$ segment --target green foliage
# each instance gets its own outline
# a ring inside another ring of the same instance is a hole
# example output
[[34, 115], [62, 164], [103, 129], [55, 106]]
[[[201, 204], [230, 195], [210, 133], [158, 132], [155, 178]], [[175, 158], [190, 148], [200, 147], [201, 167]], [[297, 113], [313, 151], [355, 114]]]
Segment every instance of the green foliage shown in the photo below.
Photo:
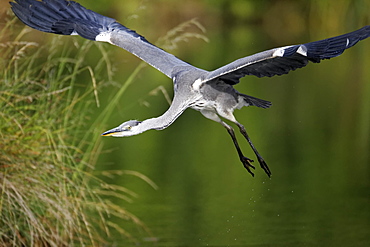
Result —
[[[0, 33], [0, 51], [2, 55], [0, 62], [0, 234], [0, 246], [97, 246], [106, 241], [114, 231], [135, 241], [131, 235], [113, 221], [114, 218], [135, 223], [145, 230], [145, 225], [141, 221], [121, 207], [106, 198], [113, 198], [130, 202], [137, 194], [123, 187], [108, 184], [93, 175], [94, 167], [102, 148], [101, 139], [95, 127], [89, 127], [89, 113], [99, 105], [98, 88], [105, 84], [95, 75], [100, 74], [107, 78], [111, 78], [111, 68], [105, 51], [102, 46], [97, 45], [101, 58], [94, 67], [85, 66], [84, 61], [89, 50], [95, 48], [92, 42], [86, 41], [81, 45], [76, 42], [74, 48], [62, 44], [62, 38], [56, 36], [48, 47], [32, 42], [20, 41], [28, 27], [18, 33], [11, 28], [14, 20], [10, 20]], [[135, 175], [151, 183], [145, 176], [131, 171], [107, 172], [100, 175], [112, 176], [123, 175]], [[106, 115], [102, 115], [98, 118], [103, 122]], [[76, 81], [91, 82], [83, 84]]]

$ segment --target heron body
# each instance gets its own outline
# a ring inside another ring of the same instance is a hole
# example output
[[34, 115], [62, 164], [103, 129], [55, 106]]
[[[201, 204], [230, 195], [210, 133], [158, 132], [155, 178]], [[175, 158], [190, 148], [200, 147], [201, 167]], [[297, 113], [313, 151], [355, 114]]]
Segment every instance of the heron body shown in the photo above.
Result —
[[370, 37], [370, 26], [366, 26], [356, 31], [327, 39], [304, 44], [287, 46], [265, 51], [236, 60], [213, 71], [207, 71], [193, 66], [166, 52], [150, 43], [142, 36], [124, 26], [111, 18], [103, 16], [85, 8], [74, 1], [62, 0], [14, 0], [11, 4], [13, 12], [25, 24], [40, 31], [64, 35], [79, 35], [89, 40], [107, 42], [120, 47], [130, 52], [160, 71], [174, 81], [174, 98], [168, 110], [161, 116], [141, 121], [134, 120], [126, 121], [117, 127], [103, 133], [102, 136], [114, 136], [119, 137], [136, 135], [151, 129], [161, 130], [166, 128], [174, 122], [188, 107], [201, 112], [203, 116], [219, 123], [225, 127], [232, 139], [241, 161], [250, 174], [254, 175], [251, 168], [256, 168], [250, 163], [254, 161], [244, 156], [240, 148], [232, 127], [223, 120], [227, 120], [237, 125], [241, 133], [245, 137], [255, 154], [262, 169], [270, 176], [271, 172], [263, 159], [251, 141], [243, 125], [236, 120], [233, 114], [234, 110], [247, 106], [255, 106], [263, 108], [271, 107], [271, 102], [240, 93], [233, 86], [238, 83], [240, 78], [249, 75], [260, 77], [269, 77], [286, 74], [290, 71], [306, 66], [310, 62], [317, 63], [324, 59], [328, 59], [338, 56], [361, 40]]

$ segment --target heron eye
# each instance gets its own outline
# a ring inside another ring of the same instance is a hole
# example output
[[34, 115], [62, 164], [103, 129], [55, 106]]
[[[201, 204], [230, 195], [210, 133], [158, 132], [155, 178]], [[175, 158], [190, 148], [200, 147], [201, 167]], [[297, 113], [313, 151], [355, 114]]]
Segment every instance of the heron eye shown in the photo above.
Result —
[[127, 126], [123, 127], [123, 130], [126, 131], [131, 130], [132, 126]]

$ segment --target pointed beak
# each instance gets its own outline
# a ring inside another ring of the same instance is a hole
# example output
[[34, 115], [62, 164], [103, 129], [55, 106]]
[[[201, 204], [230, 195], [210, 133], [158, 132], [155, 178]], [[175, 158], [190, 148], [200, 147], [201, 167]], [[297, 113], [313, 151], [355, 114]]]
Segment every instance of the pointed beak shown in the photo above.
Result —
[[111, 136], [119, 132], [120, 132], [117, 128], [113, 128], [113, 129], [107, 131], [101, 134], [101, 136]]

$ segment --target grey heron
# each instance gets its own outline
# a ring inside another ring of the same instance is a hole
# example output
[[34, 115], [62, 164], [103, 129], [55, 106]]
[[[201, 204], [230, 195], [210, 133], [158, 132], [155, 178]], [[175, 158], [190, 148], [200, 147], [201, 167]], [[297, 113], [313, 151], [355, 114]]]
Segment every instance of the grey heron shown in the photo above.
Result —
[[165, 129], [175, 121], [188, 107], [201, 112], [203, 116], [219, 123], [226, 128], [232, 139], [240, 160], [249, 173], [254, 176], [251, 168], [256, 169], [252, 164], [253, 160], [245, 157], [240, 148], [232, 127], [223, 120], [227, 120], [235, 124], [246, 139], [254, 152], [261, 167], [270, 178], [271, 172], [268, 166], [251, 141], [244, 126], [236, 120], [233, 114], [234, 110], [247, 106], [255, 106], [263, 108], [271, 107], [271, 102], [240, 93], [233, 86], [238, 83], [240, 78], [249, 75], [260, 77], [269, 77], [286, 74], [290, 71], [306, 66], [310, 61], [316, 63], [322, 60], [338, 56], [361, 40], [370, 36], [370, 26], [366, 26], [358, 30], [345, 34], [327, 39], [303, 44], [286, 46], [265, 51], [236, 60], [224, 66], [212, 71], [207, 71], [193, 66], [166, 52], [150, 43], [142, 36], [119, 23], [114, 19], [101, 15], [90, 10], [73, 1], [63, 0], [15, 0], [10, 3], [14, 14], [25, 24], [40, 31], [64, 35], [78, 35], [90, 40], [107, 42], [120, 47], [135, 55], [173, 80], [174, 86], [174, 95], [172, 103], [167, 111], [161, 116], [140, 121], [132, 120], [123, 123], [117, 127], [103, 133], [102, 135], [120, 137], [137, 135], [151, 129], [160, 130]]

